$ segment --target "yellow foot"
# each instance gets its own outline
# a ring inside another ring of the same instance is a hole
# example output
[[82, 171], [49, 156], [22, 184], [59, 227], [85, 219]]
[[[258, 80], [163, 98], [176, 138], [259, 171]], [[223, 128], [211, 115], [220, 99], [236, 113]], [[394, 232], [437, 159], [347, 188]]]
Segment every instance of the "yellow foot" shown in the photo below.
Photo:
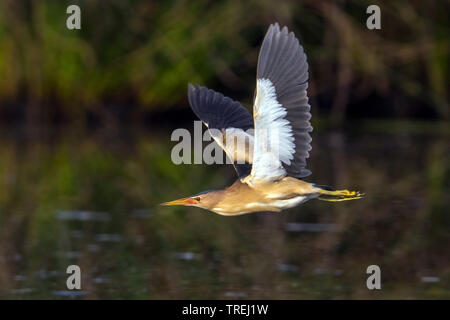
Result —
[[357, 191], [350, 191], [346, 189], [344, 190], [334, 190], [336, 191], [325, 190], [321, 189], [319, 193], [320, 193], [319, 199], [321, 200], [328, 201], [344, 201], [348, 200], [359, 199], [363, 197], [365, 195]]

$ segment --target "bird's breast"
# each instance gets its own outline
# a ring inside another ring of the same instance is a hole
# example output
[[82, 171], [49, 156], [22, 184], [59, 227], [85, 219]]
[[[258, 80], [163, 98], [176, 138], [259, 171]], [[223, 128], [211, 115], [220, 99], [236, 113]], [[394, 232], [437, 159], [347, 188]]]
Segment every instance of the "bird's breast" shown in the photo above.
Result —
[[232, 207], [229, 206], [223, 207], [218, 206], [212, 209], [215, 212], [222, 215], [237, 215], [254, 212], [265, 212], [263, 211], [279, 212], [282, 210], [291, 208], [296, 206], [307, 201], [313, 197], [310, 196], [298, 196], [288, 199], [282, 199], [266, 201], [253, 201], [245, 203], [243, 200], [238, 206]]
[[274, 206], [281, 210], [291, 208], [296, 206], [310, 199], [310, 196], [297, 196], [292, 198], [286, 199], [276, 199], [271, 201], [269, 205]]

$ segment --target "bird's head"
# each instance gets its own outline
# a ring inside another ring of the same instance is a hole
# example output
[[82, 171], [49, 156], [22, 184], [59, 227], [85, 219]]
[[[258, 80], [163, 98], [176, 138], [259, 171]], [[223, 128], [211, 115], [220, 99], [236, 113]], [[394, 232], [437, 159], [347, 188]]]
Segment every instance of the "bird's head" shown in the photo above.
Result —
[[187, 206], [194, 206], [206, 209], [210, 209], [214, 207], [214, 206], [220, 199], [220, 191], [214, 190], [208, 190], [210, 191], [205, 191], [191, 196], [175, 200], [162, 203], [161, 205], [168, 206], [178, 205]]

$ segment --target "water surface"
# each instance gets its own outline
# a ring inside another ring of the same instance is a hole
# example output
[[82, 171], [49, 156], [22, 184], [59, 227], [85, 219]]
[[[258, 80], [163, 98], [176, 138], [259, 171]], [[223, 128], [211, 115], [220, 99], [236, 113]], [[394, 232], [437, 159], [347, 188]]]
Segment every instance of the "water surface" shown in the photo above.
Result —
[[[313, 173], [307, 180], [315, 183], [359, 190], [367, 194], [363, 200], [335, 203], [312, 201], [279, 214], [262, 213], [229, 218], [213, 214], [197, 208], [161, 207], [160, 202], [231, 184], [235, 178], [232, 166], [175, 165], [170, 162], [170, 131], [162, 129], [98, 131], [93, 132], [48, 130], [44, 133], [17, 129], [4, 129], [0, 138], [0, 298], [88, 299], [107, 298], [166, 299], [309, 299], [450, 298], [450, 207], [449, 202], [450, 154], [448, 130], [384, 130], [383, 126], [359, 127], [343, 131], [323, 130], [313, 134], [313, 149], [309, 163]], [[82, 272], [82, 291], [69, 291], [66, 286], [66, 267], [73, 264], [79, 265]], [[369, 291], [366, 286], [366, 268], [373, 264], [381, 266], [382, 290]]]

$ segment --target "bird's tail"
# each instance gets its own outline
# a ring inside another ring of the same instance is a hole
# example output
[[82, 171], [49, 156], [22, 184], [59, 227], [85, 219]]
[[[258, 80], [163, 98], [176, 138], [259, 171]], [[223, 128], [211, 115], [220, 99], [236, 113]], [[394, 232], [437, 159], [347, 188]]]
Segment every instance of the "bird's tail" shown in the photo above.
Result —
[[360, 191], [350, 191], [345, 189], [343, 190], [336, 190], [330, 187], [326, 186], [318, 185], [314, 185], [314, 187], [318, 188], [319, 197], [317, 198], [320, 200], [334, 202], [340, 201], [344, 201], [358, 199], [362, 198], [365, 194], [358, 192]]

